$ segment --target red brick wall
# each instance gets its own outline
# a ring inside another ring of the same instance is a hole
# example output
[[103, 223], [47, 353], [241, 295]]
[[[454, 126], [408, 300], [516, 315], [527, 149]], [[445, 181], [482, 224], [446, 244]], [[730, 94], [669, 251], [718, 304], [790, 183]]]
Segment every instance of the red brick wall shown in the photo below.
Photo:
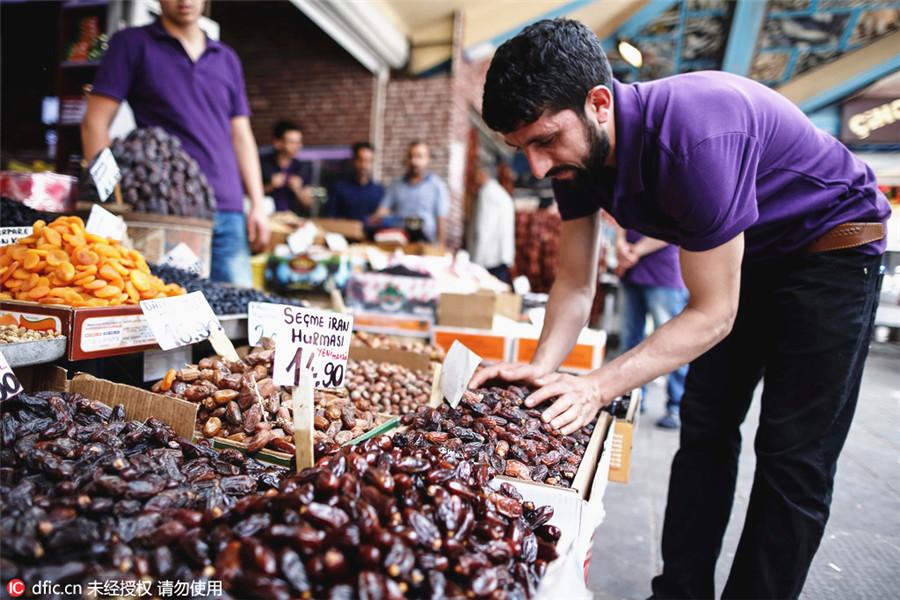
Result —
[[211, 18], [219, 22], [221, 29], [221, 40], [233, 48], [241, 59], [252, 113], [251, 121], [258, 144], [262, 146], [271, 144], [271, 128], [277, 120], [284, 118], [300, 122], [304, 131], [304, 144], [309, 145], [349, 145], [356, 141], [369, 139], [371, 132], [371, 107], [374, 97], [375, 77], [298, 9], [286, 0], [261, 2], [212, 2]]
[[[211, 17], [221, 25], [221, 39], [235, 50], [241, 58], [252, 112], [251, 121], [259, 146], [271, 144], [271, 126], [280, 118], [298, 120], [303, 125], [305, 145], [349, 145], [361, 139], [369, 139], [376, 144], [376, 170], [385, 184], [402, 175], [408, 144], [415, 139], [428, 142], [432, 155], [431, 171], [447, 182], [451, 193], [451, 210], [448, 220], [448, 245], [455, 248], [462, 246], [465, 217], [465, 189], [474, 149], [470, 140], [470, 110], [480, 110], [484, 78], [489, 62], [470, 64], [457, 54], [453, 63], [453, 72], [424, 78], [407, 78], [397, 73], [393, 74], [385, 90], [382, 140], [373, 139], [372, 107], [376, 97], [376, 78], [292, 4], [286, 1], [268, 1], [264, 3], [236, 2], [212, 2]], [[458, 22], [455, 38], [460, 39], [463, 22]]]

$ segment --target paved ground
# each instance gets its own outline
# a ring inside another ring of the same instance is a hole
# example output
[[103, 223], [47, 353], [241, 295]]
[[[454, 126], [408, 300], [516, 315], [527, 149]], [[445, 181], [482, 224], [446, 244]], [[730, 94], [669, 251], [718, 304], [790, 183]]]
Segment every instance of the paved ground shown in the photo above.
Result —
[[[897, 342], [875, 343], [867, 361], [857, 413], [838, 466], [832, 512], [823, 540], [811, 567], [801, 600], [884, 599], [897, 596], [900, 585], [900, 407], [900, 346]], [[604, 500], [606, 517], [596, 533], [588, 585], [597, 600], [642, 599], [650, 595], [650, 580], [662, 567], [659, 547], [671, 459], [678, 445], [678, 432], [655, 428], [655, 422], [664, 413], [664, 390], [660, 384], [649, 385], [647, 403], [635, 437], [630, 482], [626, 484], [609, 483]], [[752, 445], [758, 418], [758, 401], [754, 404], [741, 431], [744, 441], [733, 513], [717, 569], [716, 590], [721, 595], [743, 524], [755, 463]]]

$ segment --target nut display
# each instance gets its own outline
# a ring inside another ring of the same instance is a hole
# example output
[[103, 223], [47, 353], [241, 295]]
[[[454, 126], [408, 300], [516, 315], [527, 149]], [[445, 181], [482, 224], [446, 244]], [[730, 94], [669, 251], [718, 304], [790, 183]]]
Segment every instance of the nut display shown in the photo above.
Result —
[[433, 361], [442, 362], [445, 356], [443, 348], [416, 340], [399, 340], [384, 334], [378, 333], [372, 333], [361, 331], [355, 331], [351, 340], [351, 346], [356, 346], [408, 351], [414, 352], [426, 356]]
[[396, 434], [415, 439], [421, 437], [430, 442], [443, 445], [452, 450], [462, 452], [475, 464], [488, 464], [499, 474], [561, 487], [570, 487], [593, 431], [594, 422], [570, 435], [565, 435], [539, 419], [542, 412], [550, 403], [527, 409], [523, 403], [530, 390], [522, 387], [510, 386], [506, 388], [485, 388], [466, 392], [456, 410], [446, 403], [437, 408], [421, 407], [401, 418], [401, 424], [410, 426], [411, 430], [408, 434]]
[[301, 306], [306, 306], [305, 302], [289, 298], [285, 298], [266, 293], [254, 288], [243, 288], [223, 283], [212, 281], [182, 269], [167, 265], [157, 264], [151, 264], [150, 268], [152, 273], [165, 281], [178, 284], [186, 289], [187, 293], [201, 291], [216, 315], [247, 314], [249, 302], [265, 302]]
[[[173, 369], [151, 387], [151, 391], [200, 404], [195, 428], [207, 437], [219, 437], [247, 444], [247, 450], [252, 453], [265, 448], [293, 454], [295, 450], [294, 437], [292, 387], [275, 386], [271, 376], [274, 357], [274, 344], [266, 337], [260, 346], [240, 361], [203, 359], [197, 364], [177, 370]], [[314, 442], [328, 441], [343, 444], [384, 423], [390, 417], [353, 407], [348, 397], [316, 390], [314, 399], [316, 407], [315, 418]]]
[[138, 251], [125, 249], [118, 241], [86, 232], [84, 222], [77, 216], [61, 216], [48, 224], [40, 220], [33, 223], [33, 234], [19, 239], [17, 243], [0, 247], [0, 299], [26, 300], [49, 304], [63, 304], [77, 307], [86, 306], [112, 306], [126, 304], [138, 304], [140, 300], [159, 298], [184, 294], [184, 289], [176, 284], [167, 284], [152, 274], [143, 256]]
[[212, 564], [216, 554], [210, 529], [245, 498], [279, 487], [286, 469], [262, 464], [235, 451], [219, 452], [193, 444], [155, 418], [143, 423], [127, 419], [123, 405], [112, 407], [77, 394], [65, 395], [44, 392], [31, 395], [21, 394], [3, 402], [0, 423], [0, 546], [4, 579], [49, 580], [61, 583], [176, 575], [188, 581], [202, 577], [203, 566]]
[[372, 410], [382, 413], [400, 415], [413, 411], [419, 406], [428, 404], [432, 389], [433, 379], [432, 374], [410, 369], [401, 365], [386, 363], [378, 363], [371, 360], [357, 361], [349, 358], [347, 365], [346, 387], [353, 405], [361, 410]]
[[0, 344], [39, 340], [42, 339], [49, 339], [63, 337], [59, 332], [53, 331], [40, 331], [12, 325], [0, 325]]

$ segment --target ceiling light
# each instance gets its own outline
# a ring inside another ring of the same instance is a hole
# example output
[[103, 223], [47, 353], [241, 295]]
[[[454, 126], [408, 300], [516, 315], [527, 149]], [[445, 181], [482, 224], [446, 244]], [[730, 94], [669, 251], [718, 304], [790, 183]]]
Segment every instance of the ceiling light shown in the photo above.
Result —
[[618, 42], [617, 47], [619, 54], [626, 62], [634, 67], [639, 68], [642, 66], [643, 61], [641, 52], [635, 45], [624, 39], [620, 39]]

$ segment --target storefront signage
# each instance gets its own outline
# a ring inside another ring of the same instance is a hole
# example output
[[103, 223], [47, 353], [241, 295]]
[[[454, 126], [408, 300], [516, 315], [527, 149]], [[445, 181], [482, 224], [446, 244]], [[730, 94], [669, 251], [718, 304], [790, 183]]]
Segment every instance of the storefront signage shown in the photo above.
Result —
[[841, 135], [843, 141], [849, 143], [859, 142], [872, 143], [889, 143], [896, 144], [900, 143], [900, 98], [882, 97], [866, 97], [851, 100], [844, 104], [844, 116]]

